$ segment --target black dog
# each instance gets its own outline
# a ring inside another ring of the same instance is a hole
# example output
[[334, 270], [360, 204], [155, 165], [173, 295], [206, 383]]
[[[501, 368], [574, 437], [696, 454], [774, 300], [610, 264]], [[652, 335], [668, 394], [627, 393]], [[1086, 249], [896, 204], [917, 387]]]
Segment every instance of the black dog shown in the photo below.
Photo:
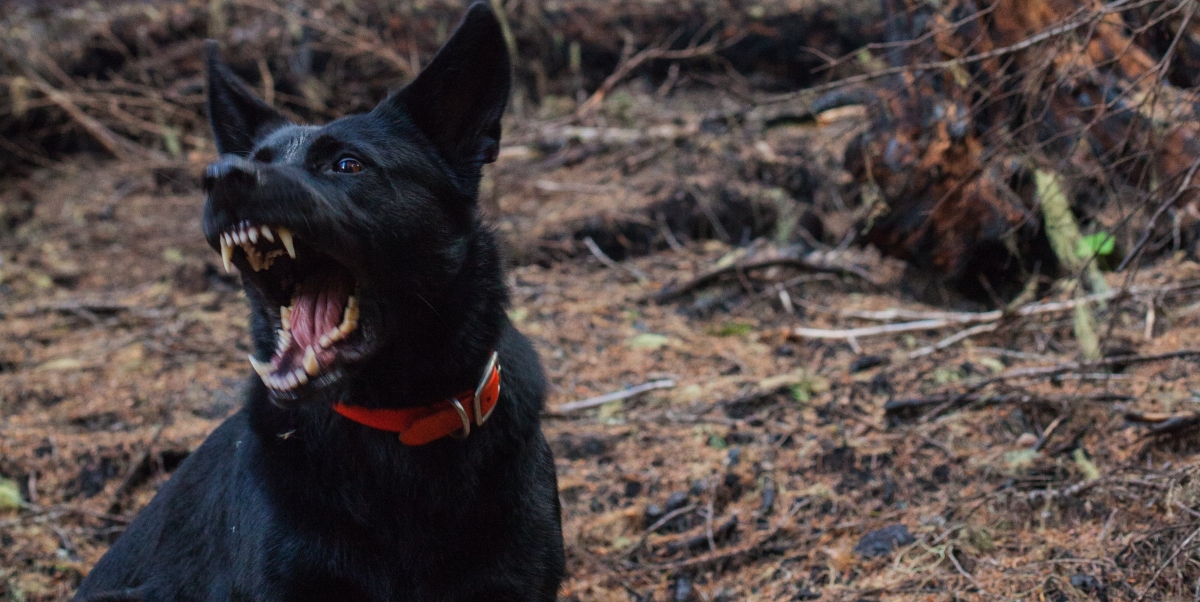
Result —
[[205, 236], [242, 274], [251, 309], [255, 370], [245, 407], [219, 427], [184, 463], [82, 583], [77, 599], [163, 601], [554, 600], [563, 571], [563, 548], [554, 463], [538, 424], [546, 385], [536, 353], [505, 317], [507, 296], [494, 237], [480, 222], [475, 202], [482, 165], [497, 158], [501, 120], [510, 87], [509, 59], [499, 25], [486, 4], [475, 4], [446, 45], [417, 79], [367, 114], [348, 116], [321, 127], [294, 125], [255, 97], [208, 48], [208, 110], [221, 158], [206, 172]]

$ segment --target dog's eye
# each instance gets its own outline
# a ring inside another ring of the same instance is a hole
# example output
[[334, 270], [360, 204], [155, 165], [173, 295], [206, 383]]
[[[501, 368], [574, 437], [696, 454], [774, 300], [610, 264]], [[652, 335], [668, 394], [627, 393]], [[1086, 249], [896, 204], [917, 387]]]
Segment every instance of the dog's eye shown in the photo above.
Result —
[[356, 159], [348, 157], [337, 160], [333, 171], [340, 173], [348, 173], [352, 174], [362, 171], [363, 167], [362, 163]]

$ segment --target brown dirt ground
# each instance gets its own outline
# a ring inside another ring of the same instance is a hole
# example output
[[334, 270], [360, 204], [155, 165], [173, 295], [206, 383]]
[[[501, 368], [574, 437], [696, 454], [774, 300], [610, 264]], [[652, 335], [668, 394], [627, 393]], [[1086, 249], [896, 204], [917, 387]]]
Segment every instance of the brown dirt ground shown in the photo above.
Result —
[[[1011, 379], [981, 392], [1025, 394], [949, 408], [928, 419], [887, 416], [884, 403], [956, 391], [995, 373], [1074, 360], [1077, 352], [1069, 311], [1015, 322], [928, 357], [909, 359], [911, 350], [951, 335], [953, 328], [856, 340], [800, 340], [787, 335], [790, 326], [838, 328], [877, 324], [838, 312], [871, 309], [945, 310], [914, 301], [929, 292], [898, 264], [856, 249], [845, 252], [885, 282], [877, 289], [855, 279], [775, 268], [724, 280], [672, 303], [648, 303], [646, 296], [746, 252], [715, 239], [634, 258], [611, 270], [588, 254], [557, 261], [517, 261], [509, 272], [513, 320], [536, 342], [552, 384], [545, 430], [556, 450], [570, 573], [561, 596], [576, 600], [774, 600], [1121, 599], [1191, 599], [1199, 574], [1195, 541], [1200, 519], [1194, 438], [1154, 437], [1126, 413], [1192, 413], [1200, 396], [1196, 357], [1137, 363], [1113, 374], [1091, 369], [1052, 379]], [[0, 185], [7, 207], [32, 207], [0, 241], [0, 475], [18, 484], [24, 505], [0, 514], [0, 600], [63, 600], [180, 460], [238, 406], [248, 346], [243, 295], [199, 237], [200, 194], [192, 184], [207, 158], [196, 157], [185, 165], [168, 168], [79, 159]], [[491, 171], [484, 202], [517, 258], [582, 218], [633, 212], [681, 187], [738, 186], [747, 195], [772, 188], [741, 169], [766, 152], [738, 131], [701, 131], [685, 141], [543, 152], [530, 145], [545, 120], [514, 122], [511, 149]], [[1152, 355], [1191, 347], [1200, 333], [1200, 305], [1189, 287], [1172, 295], [1148, 294], [1108, 306], [1098, 317], [1106, 349]], [[809, 157], [830, 180], [817, 194], [828, 227], [850, 223], [851, 208], [837, 209], [838, 156], [846, 135], [861, 124], [851, 121], [772, 130], [763, 140], [778, 154]], [[678, 123], [721, 106], [720, 96], [659, 98], [633, 90], [615, 125]], [[1200, 279], [1200, 264], [1175, 256], [1135, 275], [1131, 282], [1151, 289]], [[582, 412], [557, 413], [560, 405], [660, 378], [674, 378], [678, 385]], [[882, 556], [867, 559], [853, 550], [866, 533], [900, 523], [915, 539]], [[657, 533], [646, 534], [646, 510], [680, 491], [692, 510]], [[794, 309], [786, 311], [775, 286], [784, 282]], [[851, 372], [867, 356], [878, 356], [879, 365]], [[1131, 396], [1117, 405], [1106, 394]]]

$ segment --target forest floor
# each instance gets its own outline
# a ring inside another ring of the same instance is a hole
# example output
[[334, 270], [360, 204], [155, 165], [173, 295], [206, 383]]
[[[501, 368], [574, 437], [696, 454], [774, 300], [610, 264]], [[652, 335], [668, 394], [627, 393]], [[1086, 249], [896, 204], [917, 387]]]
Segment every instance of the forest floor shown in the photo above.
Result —
[[[489, 169], [482, 202], [510, 252], [511, 317], [539, 349], [552, 386], [543, 428], [556, 453], [569, 571], [560, 596], [569, 600], [1048, 600], [1193, 599], [1199, 575], [1192, 546], [1200, 527], [1197, 445], [1188, 432], [1200, 400], [1200, 319], [1200, 265], [1180, 253], [1134, 274], [1108, 274], [1113, 290], [1132, 291], [1096, 309], [1103, 348], [1120, 360], [1080, 365], [1070, 307], [1006, 317], [995, 327], [925, 355], [919, 351], [981, 321], [856, 338], [803, 339], [794, 328], [848, 329], [994, 306], [966, 304], [897, 261], [840, 242], [857, 216], [839, 197], [841, 149], [864, 118], [853, 110], [805, 124], [775, 128], [758, 144], [697, 118], [722, 107], [721, 94], [676, 94], [664, 99], [630, 86], [619, 119], [631, 140], [546, 146], [554, 115], [528, 116], [512, 123], [500, 161]], [[0, 475], [9, 508], [0, 507], [0, 600], [67, 600], [84, 575], [182, 459], [237, 407], [249, 370], [246, 308], [236, 275], [227, 275], [201, 237], [198, 175], [210, 157], [196, 156], [175, 165], [144, 165], [81, 157], [0, 184], [7, 213], [0, 229]], [[785, 265], [729, 272], [672, 299], [652, 299], [663, 288], [777, 248], [771, 238], [730, 233], [653, 243], [647, 251], [614, 261], [576, 245], [581, 225], [619, 240], [624, 232], [604, 229], [682, 191], [759, 199], [779, 194], [762, 166], [805, 164], [829, 249], [859, 272], [816, 273]], [[596, 407], [565, 412], [563, 404], [665, 379], [674, 384]], [[1072, 291], [1052, 289], [1046, 301], [1068, 300]], [[655, 127], [684, 131], [656, 139]], [[647, 532], [668, 511], [675, 516]]]

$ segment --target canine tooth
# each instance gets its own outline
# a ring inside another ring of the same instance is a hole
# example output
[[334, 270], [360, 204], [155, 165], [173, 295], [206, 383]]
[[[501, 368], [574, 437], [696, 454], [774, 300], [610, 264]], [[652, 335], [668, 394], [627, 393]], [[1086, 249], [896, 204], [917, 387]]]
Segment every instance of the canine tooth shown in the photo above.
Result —
[[298, 369], [293, 372], [294, 377], [300, 385], [308, 384], [309, 380], [309, 376], [304, 370]]
[[347, 336], [356, 329], [359, 313], [357, 301], [355, 297], [351, 296], [348, 301], [344, 313], [343, 321], [337, 328], [342, 337]]
[[222, 237], [221, 246], [221, 252], [223, 264], [227, 273], [232, 271], [231, 261], [233, 254], [233, 247]]
[[277, 233], [289, 256], [294, 259], [296, 258], [296, 254], [292, 234], [289, 229], [282, 227], [277, 227]]
[[281, 306], [280, 311], [280, 317], [283, 330], [287, 331], [291, 331], [291, 315], [292, 311], [291, 307], [285, 306]]
[[257, 243], [259, 233], [256, 228], [251, 227], [247, 232], [249, 240], [252, 244]]
[[350, 296], [344, 311], [343, 320], [338, 329], [346, 332], [352, 331], [356, 326], [359, 315], [359, 309], [356, 297]]
[[306, 349], [302, 362], [304, 371], [309, 375], [316, 375], [319, 371], [320, 367], [316, 357], [315, 349], [310, 344]]
[[252, 354], [247, 356], [256, 373], [265, 381], [267, 381], [270, 374], [270, 365], [259, 361]]

